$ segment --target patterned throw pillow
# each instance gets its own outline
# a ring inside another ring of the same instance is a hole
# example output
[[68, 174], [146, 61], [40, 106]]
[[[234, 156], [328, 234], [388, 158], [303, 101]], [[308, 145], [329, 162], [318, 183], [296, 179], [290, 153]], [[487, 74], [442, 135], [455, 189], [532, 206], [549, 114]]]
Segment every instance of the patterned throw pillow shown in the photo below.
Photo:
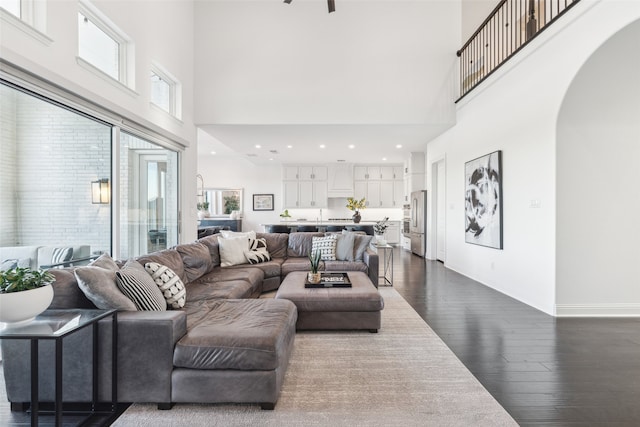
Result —
[[166, 301], [168, 307], [175, 309], [179, 309], [184, 307], [186, 299], [186, 291], [183, 283], [175, 272], [168, 267], [154, 262], [147, 262], [144, 268], [154, 281], [162, 293]]
[[249, 250], [245, 252], [245, 256], [247, 260], [250, 264], [256, 264], [272, 260], [270, 254], [267, 249], [266, 239], [262, 238], [249, 238]]
[[324, 237], [312, 237], [312, 245], [311, 254], [319, 250], [321, 254], [321, 260], [328, 261], [336, 261], [336, 251], [337, 235], [329, 235]]
[[139, 262], [133, 259], [128, 261], [120, 270], [116, 272], [117, 284], [124, 295], [131, 299], [139, 311], [166, 311], [166, 300], [156, 284]]
[[53, 249], [51, 259], [51, 264], [56, 264], [65, 262], [71, 260], [73, 255], [73, 247], [58, 247]]

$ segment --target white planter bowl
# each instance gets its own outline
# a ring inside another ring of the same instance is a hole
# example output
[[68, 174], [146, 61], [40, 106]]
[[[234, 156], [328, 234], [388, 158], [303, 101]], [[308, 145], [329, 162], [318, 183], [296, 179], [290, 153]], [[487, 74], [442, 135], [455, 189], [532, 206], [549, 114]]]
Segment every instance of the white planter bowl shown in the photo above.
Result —
[[52, 301], [54, 294], [52, 286], [48, 285], [47, 286], [25, 291], [0, 294], [0, 322], [12, 324], [29, 322], [48, 308]]

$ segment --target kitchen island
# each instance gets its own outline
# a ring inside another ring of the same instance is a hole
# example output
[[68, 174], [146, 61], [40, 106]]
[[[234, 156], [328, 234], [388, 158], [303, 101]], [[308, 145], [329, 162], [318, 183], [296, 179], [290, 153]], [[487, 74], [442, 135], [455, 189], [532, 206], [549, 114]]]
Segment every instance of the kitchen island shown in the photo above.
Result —
[[[276, 227], [286, 227], [282, 232], [310, 231], [308, 227], [315, 227], [319, 232], [334, 231], [338, 231], [342, 229], [355, 230], [353, 229], [364, 231], [368, 234], [373, 235], [373, 225], [379, 221], [363, 220], [356, 224], [351, 219], [327, 220], [321, 221], [299, 220], [291, 219], [293, 220], [260, 224], [265, 232], [277, 229]], [[384, 235], [385, 240], [392, 245], [400, 243], [400, 230], [401, 220], [388, 220], [388, 227]]]

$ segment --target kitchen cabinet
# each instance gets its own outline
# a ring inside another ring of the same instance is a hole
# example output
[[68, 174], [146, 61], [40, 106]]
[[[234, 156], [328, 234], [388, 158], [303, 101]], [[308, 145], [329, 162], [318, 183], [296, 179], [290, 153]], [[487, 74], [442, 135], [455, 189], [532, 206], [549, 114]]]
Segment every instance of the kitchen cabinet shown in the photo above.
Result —
[[285, 165], [283, 168], [283, 209], [292, 208], [326, 208], [328, 205], [327, 182], [327, 166], [323, 165]]
[[388, 226], [384, 234], [384, 239], [390, 244], [399, 244], [401, 241], [400, 237], [401, 221], [387, 221]]
[[379, 180], [375, 181], [354, 181], [354, 199], [360, 199], [364, 197], [366, 200], [366, 206], [369, 208], [377, 208], [381, 207], [380, 188], [380, 183], [382, 183]]
[[365, 180], [381, 180], [381, 166], [370, 166], [358, 165], [354, 167], [354, 178], [356, 181]]
[[368, 208], [401, 208], [404, 203], [404, 178], [402, 165], [356, 165], [354, 168], [354, 189], [355, 197], [359, 199], [365, 196]]

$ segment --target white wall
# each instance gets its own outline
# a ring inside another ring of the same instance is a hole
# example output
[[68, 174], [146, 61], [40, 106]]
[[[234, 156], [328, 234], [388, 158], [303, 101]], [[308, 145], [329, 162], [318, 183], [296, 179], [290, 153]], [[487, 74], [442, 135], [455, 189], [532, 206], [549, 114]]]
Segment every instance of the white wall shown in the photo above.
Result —
[[640, 68], [640, 21], [636, 21], [616, 34], [593, 54], [579, 72], [568, 91], [558, 118], [557, 153], [557, 204], [557, 299], [559, 315], [588, 314], [599, 315], [640, 315], [640, 279], [638, 273], [640, 230], [638, 223], [640, 204], [640, 82], [637, 75]]
[[[458, 104], [457, 125], [427, 145], [427, 177], [432, 177], [432, 164], [445, 157], [447, 173], [446, 265], [491, 287], [550, 314], [555, 314], [556, 281], [556, 122], [562, 99], [579, 68], [604, 40], [640, 15], [640, 3], [608, 0], [579, 3], [559, 22], [550, 27]], [[464, 162], [496, 150], [503, 150], [503, 177], [504, 251], [464, 243]], [[530, 208], [532, 200], [539, 201], [540, 208]], [[429, 247], [428, 258], [434, 258], [433, 248]], [[433, 229], [429, 227], [429, 239], [434, 240]]]
[[[78, 2], [74, 0], [46, 1], [46, 35], [51, 39], [51, 43], [44, 43], [13, 26], [3, 21], [0, 27], [0, 47], [3, 59], [16, 66], [22, 68], [122, 116], [125, 122], [137, 122], [188, 147], [182, 155], [182, 182], [183, 230], [182, 241], [188, 241], [196, 237], [195, 207], [196, 201], [195, 177], [196, 153], [193, 101], [194, 40], [193, 36], [194, 4], [189, 0], [168, 0], [159, 2], [98, 0], [91, 2], [135, 42], [135, 92], [123, 90], [108, 79], [96, 74], [77, 64], [77, 22]], [[183, 84], [183, 108], [182, 121], [176, 120], [160, 110], [150, 106], [149, 72], [152, 60], [159, 63]]]

